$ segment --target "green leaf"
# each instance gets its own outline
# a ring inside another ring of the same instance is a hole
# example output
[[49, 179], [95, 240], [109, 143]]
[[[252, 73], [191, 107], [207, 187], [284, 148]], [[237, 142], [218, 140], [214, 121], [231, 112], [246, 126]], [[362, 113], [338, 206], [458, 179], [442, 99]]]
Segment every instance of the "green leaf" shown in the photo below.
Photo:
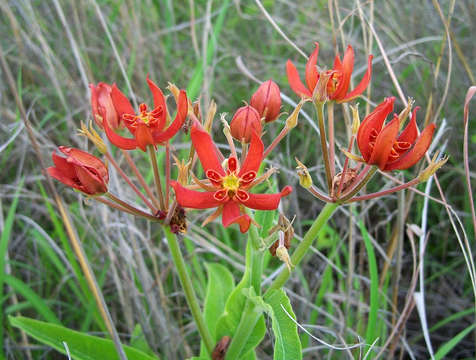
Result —
[[219, 318], [224, 312], [226, 300], [227, 300], [234, 287], [234, 280], [232, 275], [228, 269], [222, 265], [215, 263], [208, 263], [206, 266], [208, 274], [208, 279], [207, 292], [205, 300], [204, 312], [204, 316], [213, 338], [217, 341], [221, 340], [216, 337], [216, 326]]
[[[377, 318], [379, 306], [379, 297], [378, 293], [379, 279], [377, 263], [373, 246], [366, 228], [362, 220], [360, 220], [359, 225], [362, 235], [367, 253], [371, 283], [370, 288], [370, 308], [366, 333], [366, 340], [367, 344], [373, 344], [377, 337]], [[375, 353], [371, 352], [368, 358], [372, 359]], [[366, 346], [365, 353], [370, 349], [370, 346]]]
[[132, 333], [131, 338], [130, 345], [134, 348], [143, 352], [149, 355], [154, 356], [154, 353], [147, 342], [141, 326], [140, 324], [136, 324]]
[[[8, 246], [13, 225], [15, 219], [15, 215], [17, 206], [19, 199], [20, 192], [23, 186], [24, 178], [22, 178], [20, 182], [14, 195], [13, 200], [9, 208], [7, 216], [5, 221], [1, 230], [0, 241], [0, 339], [3, 339], [4, 335], [4, 330], [3, 325], [4, 321], [3, 308], [2, 310], [4, 298], [5, 298], [3, 293], [4, 289], [4, 282], [7, 275], [5, 272], [6, 266], [5, 260], [8, 256]], [[0, 358], [4, 357], [3, 356], [3, 349], [0, 348]], [[0, 209], [1, 212], [1, 206]]]
[[459, 333], [454, 337], [448, 341], [443, 344], [434, 355], [435, 360], [437, 360], [444, 359], [447, 354], [465, 337], [476, 327], [476, 324], [472, 324]]
[[272, 320], [272, 327], [275, 338], [274, 355], [274, 360], [284, 360], [289, 359], [298, 360], [302, 359], [302, 349], [300, 339], [298, 333], [296, 323], [289, 317], [292, 316], [294, 320], [295, 318], [289, 299], [283, 289], [269, 291], [264, 300], [267, 305], [267, 312]]
[[[243, 290], [251, 286], [250, 272], [250, 268], [247, 267], [242, 279], [229, 296], [225, 305], [225, 310], [223, 314], [218, 320], [216, 328], [216, 338], [220, 339], [224, 336], [229, 336], [232, 338], [236, 331], [242, 316], [245, 316], [244, 312], [247, 301], [247, 297], [244, 295]], [[260, 316], [244, 347], [239, 357], [240, 360], [248, 360], [255, 359], [254, 351], [253, 350], [262, 340], [266, 331], [264, 316]], [[251, 256], [251, 245], [248, 241], [246, 252], [247, 262], [248, 264]]]
[[[204, 318], [211, 335], [215, 342], [221, 340], [216, 337], [216, 328], [219, 317], [223, 314], [226, 301], [234, 287], [234, 280], [232, 275], [226, 267], [217, 263], [207, 263], [206, 266], [208, 274], [208, 281], [204, 307]], [[201, 357], [206, 358], [207, 351], [202, 341], [201, 350]]]
[[[12, 326], [19, 328], [38, 341], [51, 347], [66, 355], [66, 351], [63, 342], [66, 342], [72, 359], [77, 360], [115, 360], [119, 359], [113, 343], [111, 340], [85, 334], [54, 324], [23, 317], [8, 317]], [[157, 360], [157, 358], [146, 354], [129, 346], [123, 346], [128, 360]]]

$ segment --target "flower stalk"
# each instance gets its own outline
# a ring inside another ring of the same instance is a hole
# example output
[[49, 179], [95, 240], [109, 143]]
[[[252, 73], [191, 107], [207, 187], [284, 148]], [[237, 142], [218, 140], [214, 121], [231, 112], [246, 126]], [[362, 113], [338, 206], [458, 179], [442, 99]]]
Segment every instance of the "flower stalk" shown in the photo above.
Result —
[[204, 317], [201, 312], [197, 297], [193, 288], [193, 285], [186, 268], [185, 263], [176, 235], [172, 233], [169, 227], [165, 226], [164, 231], [172, 258], [185, 294], [186, 300], [191, 312], [200, 335], [206, 347], [209, 354], [211, 354], [215, 345], [211, 335], [205, 323]]
[[327, 144], [326, 137], [325, 127], [324, 122], [324, 113], [323, 115], [324, 102], [320, 102], [318, 103], [314, 103], [318, 118], [318, 123], [320, 134], [321, 145], [326, 175], [327, 184], [329, 193], [331, 192], [332, 188], [332, 180], [330, 162]]
[[[291, 261], [294, 266], [298, 266], [318, 235], [320, 231], [330, 218], [339, 205], [338, 203], [327, 203], [321, 211], [318, 217], [314, 221], [310, 229], [306, 233], [301, 242], [294, 251], [291, 257]], [[291, 273], [287, 267], [284, 267], [280, 274], [275, 279], [265, 293], [265, 297], [269, 291], [281, 288], [289, 278]]]

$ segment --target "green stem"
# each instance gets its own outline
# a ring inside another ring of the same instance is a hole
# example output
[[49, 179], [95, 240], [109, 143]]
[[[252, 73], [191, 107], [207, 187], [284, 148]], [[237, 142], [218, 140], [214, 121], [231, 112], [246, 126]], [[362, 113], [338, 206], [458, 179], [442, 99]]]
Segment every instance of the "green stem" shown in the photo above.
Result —
[[157, 159], [154, 146], [149, 144], [148, 149], [148, 150], [153, 168], [153, 172], [158, 195], [159, 197], [160, 206], [160, 210], [164, 211], [166, 210], [165, 206], [164, 199], [160, 177], [159, 171], [158, 170]]
[[196, 295], [194, 291], [192, 283], [187, 271], [182, 253], [176, 237], [167, 226], [164, 229], [170, 251], [186, 297], [187, 302], [201, 337], [204, 342], [209, 354], [211, 354], [215, 345], [210, 333], [206, 325], [200, 309]]
[[234, 360], [238, 359], [249, 337], [256, 325], [262, 315], [262, 310], [257, 309], [256, 305], [253, 304], [251, 300], [247, 300], [241, 319], [236, 331], [233, 335], [232, 342], [227, 350], [225, 360]]
[[314, 103], [317, 112], [318, 118], [318, 122], [320, 134], [321, 145], [324, 163], [329, 194], [331, 193], [332, 189], [332, 178], [330, 166], [330, 161], [328, 151], [324, 121], [324, 112], [323, 114], [324, 103]]
[[[251, 300], [247, 299], [237, 329], [233, 335], [232, 340], [226, 354], [226, 360], [233, 360], [238, 359], [249, 337], [256, 325], [263, 311], [258, 310]], [[253, 287], [257, 296], [261, 294], [261, 278], [264, 253], [259, 251], [260, 242], [258, 233], [256, 227], [252, 226], [249, 229], [246, 253], [246, 265], [245, 277], [247, 272], [249, 272], [249, 281], [248, 286], [253, 286]]]
[[249, 228], [248, 240], [251, 244], [251, 265], [246, 264], [246, 266], [250, 266], [251, 274], [250, 278], [251, 280], [251, 285], [254, 289], [257, 295], [261, 295], [261, 281], [263, 261], [264, 255], [259, 249], [260, 245], [259, 236], [256, 227], [252, 226]]
[[[291, 261], [294, 266], [298, 266], [301, 261], [316, 238], [318, 234], [321, 229], [327, 222], [339, 204], [335, 203], [327, 203], [322, 210], [319, 215], [315, 220], [311, 227], [307, 232], [304, 237], [302, 241], [298, 246], [293, 253], [291, 257]], [[272, 283], [266, 292], [267, 293], [271, 290], [280, 288], [283, 286], [290, 276], [290, 273], [287, 267], [285, 267]]]

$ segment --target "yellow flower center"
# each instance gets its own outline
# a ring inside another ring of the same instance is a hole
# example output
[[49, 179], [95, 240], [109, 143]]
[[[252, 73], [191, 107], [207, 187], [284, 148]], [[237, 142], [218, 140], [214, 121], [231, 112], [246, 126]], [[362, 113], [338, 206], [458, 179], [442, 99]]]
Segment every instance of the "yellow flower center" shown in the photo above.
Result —
[[222, 178], [222, 187], [228, 191], [235, 192], [239, 189], [240, 185], [240, 179], [233, 173], [228, 175], [227, 175]]

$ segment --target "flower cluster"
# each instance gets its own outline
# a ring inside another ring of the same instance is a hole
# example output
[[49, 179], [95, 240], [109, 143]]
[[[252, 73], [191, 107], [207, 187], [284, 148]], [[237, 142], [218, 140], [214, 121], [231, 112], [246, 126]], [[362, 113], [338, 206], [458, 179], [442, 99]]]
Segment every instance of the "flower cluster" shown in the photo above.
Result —
[[[182, 232], [186, 230], [185, 209], [217, 209], [203, 221], [205, 225], [221, 216], [223, 227], [238, 223], [241, 232], [247, 232], [254, 221], [249, 210], [276, 210], [282, 199], [293, 191], [290, 186], [285, 186], [279, 193], [271, 194], [254, 193], [255, 186], [267, 180], [277, 169], [272, 168], [259, 174], [264, 159], [297, 124], [298, 115], [304, 102], [312, 102], [316, 109], [328, 189], [327, 194], [316, 187], [305, 165], [298, 161], [298, 174], [301, 185], [322, 201], [343, 203], [381, 196], [381, 192], [358, 197], [359, 192], [376, 171], [405, 170], [416, 164], [428, 151], [436, 126], [430, 123], [420, 134], [416, 119], [417, 108], [411, 110], [411, 102], [399, 115], [393, 114], [390, 121], [385, 121], [394, 109], [395, 97], [388, 97], [360, 122], [357, 109], [353, 108], [353, 122], [349, 146], [342, 151], [346, 157], [342, 171], [336, 171], [334, 129], [334, 105], [352, 101], [365, 91], [371, 79], [372, 67], [372, 54], [368, 58], [367, 70], [357, 86], [350, 91], [350, 85], [354, 64], [354, 49], [348, 46], [342, 59], [337, 55], [331, 70], [322, 70], [317, 65], [319, 46], [317, 42], [305, 66], [305, 84], [301, 80], [295, 65], [288, 59], [286, 69], [291, 88], [302, 100], [288, 117], [282, 130], [266, 149], [263, 143], [263, 128], [278, 119], [281, 113], [281, 91], [272, 79], [262, 83], [246, 105], [236, 110], [229, 124], [221, 115], [231, 155], [226, 158], [214, 143], [210, 131], [217, 107], [212, 103], [204, 116], [201, 112], [200, 102], [191, 103], [185, 92], [170, 84], [169, 88], [176, 103], [174, 119], [171, 117], [166, 97], [160, 88], [147, 77], [147, 82], [153, 101], [153, 107], [142, 102], [136, 110], [124, 93], [114, 84], [99, 83], [90, 85], [92, 114], [95, 124], [102, 129], [110, 143], [120, 149], [125, 160], [136, 176], [132, 180], [113, 158], [101, 137], [93, 128], [82, 125], [81, 134], [89, 138], [151, 211], [147, 212], [116, 197], [108, 189], [108, 168], [102, 160], [84, 151], [67, 147], [58, 148], [65, 157], [53, 153], [54, 166], [47, 169], [49, 174], [61, 182], [120, 210], [166, 224], [175, 232]], [[171, 157], [175, 157], [172, 140], [182, 130], [190, 127], [191, 147], [189, 159], [176, 160], [179, 172], [177, 180], [171, 179]], [[155, 191], [144, 179], [128, 152], [136, 148], [148, 153], [154, 173]], [[412, 181], [389, 190], [385, 190], [385, 194], [425, 181], [444, 161], [433, 162]], [[195, 153], [202, 167], [206, 179], [199, 179], [194, 173]], [[165, 169], [159, 169], [156, 153], [164, 149]], [[326, 126], [323, 118], [326, 103], [329, 118]], [[241, 159], [235, 145], [235, 141], [241, 144]], [[352, 154], [355, 142], [361, 156]], [[351, 161], [355, 161], [357, 166], [351, 167]], [[134, 182], [140, 182], [141, 190]]]

